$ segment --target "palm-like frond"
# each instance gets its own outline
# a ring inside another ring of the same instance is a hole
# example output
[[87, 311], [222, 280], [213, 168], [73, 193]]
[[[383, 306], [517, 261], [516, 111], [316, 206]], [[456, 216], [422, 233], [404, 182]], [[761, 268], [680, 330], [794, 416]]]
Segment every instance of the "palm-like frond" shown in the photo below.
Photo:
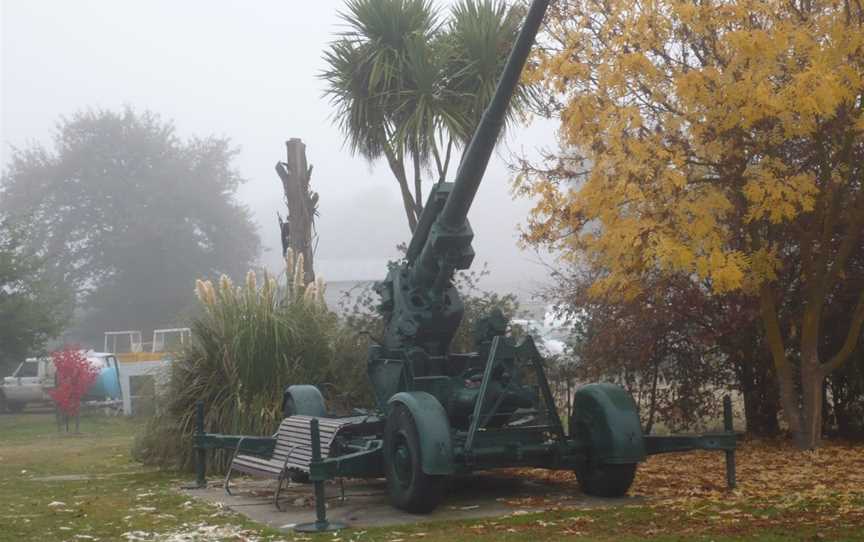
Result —
[[[518, 34], [520, 22], [524, 14], [520, 7], [509, 7], [502, 0], [462, 0], [453, 6], [446, 31], [441, 37], [441, 47], [448, 60], [446, 68], [449, 88], [462, 98], [457, 102], [460, 110], [453, 115], [463, 120], [460, 125], [452, 127], [454, 134], [464, 143], [468, 142], [486, 106], [490, 102], [510, 50]], [[523, 105], [523, 92], [519, 88], [514, 94], [508, 122]]]
[[[323, 56], [327, 66], [321, 77], [327, 84], [325, 92], [335, 109], [334, 118], [352, 151], [373, 161], [389, 150], [392, 156], [412, 155], [418, 163], [425, 165], [451, 138], [458, 145], [467, 143], [494, 91], [498, 78], [517, 34], [523, 11], [507, 7], [501, 0], [462, 0], [453, 7], [449, 20], [442, 24], [430, 0], [348, 0], [341, 16], [346, 26]], [[513, 103], [516, 109], [520, 108], [521, 99], [518, 91]]]
[[345, 135], [352, 152], [359, 154], [371, 160], [381, 156], [386, 139], [386, 122], [385, 111], [370, 89], [369, 76], [371, 68], [367, 50], [369, 46], [347, 38], [342, 38], [332, 44], [330, 49], [325, 53], [325, 60], [330, 68], [321, 75], [328, 83], [326, 92], [335, 108], [334, 118]]
[[[326, 94], [336, 108], [334, 117], [345, 135], [352, 151], [371, 159], [381, 156], [385, 145], [401, 148], [395, 137], [405, 138], [405, 95], [417, 93], [411, 66], [417, 66], [418, 44], [428, 43], [437, 27], [437, 17], [429, 0], [349, 0], [341, 16], [347, 28], [325, 53], [324, 58], [327, 68], [320, 76], [327, 82]], [[417, 136], [413, 135], [406, 139], [417, 140]]]

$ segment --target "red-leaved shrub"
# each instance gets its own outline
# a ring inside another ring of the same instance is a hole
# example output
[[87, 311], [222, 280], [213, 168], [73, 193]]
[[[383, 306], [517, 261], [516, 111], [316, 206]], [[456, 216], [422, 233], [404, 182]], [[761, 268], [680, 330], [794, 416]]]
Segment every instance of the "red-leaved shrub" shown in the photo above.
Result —
[[66, 345], [63, 349], [52, 353], [53, 362], [56, 368], [56, 386], [49, 393], [60, 411], [67, 416], [76, 416], [80, 408], [81, 400], [98, 376], [98, 369], [89, 363], [80, 348]]

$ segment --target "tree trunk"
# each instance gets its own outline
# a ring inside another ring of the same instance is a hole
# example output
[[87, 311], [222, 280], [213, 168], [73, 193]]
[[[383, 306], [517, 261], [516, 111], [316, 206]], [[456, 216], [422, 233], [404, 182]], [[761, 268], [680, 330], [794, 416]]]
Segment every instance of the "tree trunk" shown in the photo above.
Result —
[[416, 227], [419, 216], [409, 188], [404, 166], [404, 161], [396, 157], [391, 149], [385, 148], [385, 154], [388, 164], [396, 179], [399, 185], [405, 211], [409, 226], [410, 233], [413, 233]]
[[786, 355], [785, 347], [781, 331], [773, 292], [769, 284], [763, 284], [760, 293], [760, 309], [762, 322], [765, 330], [765, 339], [770, 352], [778, 382], [781, 406], [783, 410], [783, 416], [790, 430], [797, 436], [801, 433], [802, 426], [795, 375], [792, 365]]
[[789, 429], [794, 435], [800, 435], [802, 427], [801, 413], [799, 403], [799, 394], [793, 372], [788, 366], [785, 370], [778, 370], [778, 385], [783, 417], [786, 422]]
[[292, 138], [286, 142], [287, 156], [286, 162], [277, 162], [276, 171], [282, 182], [288, 213], [285, 223], [280, 220], [281, 235], [284, 255], [290, 247], [296, 255], [302, 254], [304, 259], [304, 279], [307, 284], [315, 281], [314, 266], [314, 222], [317, 212], [318, 194], [310, 189], [312, 167], [307, 165], [305, 146], [300, 139]]
[[801, 377], [802, 406], [801, 411], [802, 425], [800, 431], [796, 435], [796, 441], [800, 449], [813, 449], [819, 446], [821, 439], [824, 382], [825, 376], [820, 366], [818, 359], [811, 356], [802, 360]]

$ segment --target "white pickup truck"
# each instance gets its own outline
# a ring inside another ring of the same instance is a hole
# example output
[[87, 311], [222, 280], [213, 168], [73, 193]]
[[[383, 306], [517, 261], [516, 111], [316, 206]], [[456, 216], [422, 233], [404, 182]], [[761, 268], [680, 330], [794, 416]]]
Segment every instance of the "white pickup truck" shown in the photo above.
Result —
[[28, 403], [47, 403], [52, 402], [48, 392], [55, 384], [55, 376], [56, 370], [52, 360], [48, 358], [28, 358], [18, 366], [11, 376], [5, 377], [0, 388], [0, 412], [4, 407], [12, 412], [20, 412]]
[[[30, 358], [21, 363], [12, 376], [5, 377], [0, 385], [0, 412], [6, 409], [12, 412], [19, 412], [28, 404], [54, 404], [48, 392], [55, 386], [56, 369], [51, 358]], [[120, 399], [121, 393], [118, 362], [114, 354], [89, 351], [83, 352], [91, 365], [97, 369], [97, 377], [85, 395], [84, 400], [94, 400], [99, 401]]]

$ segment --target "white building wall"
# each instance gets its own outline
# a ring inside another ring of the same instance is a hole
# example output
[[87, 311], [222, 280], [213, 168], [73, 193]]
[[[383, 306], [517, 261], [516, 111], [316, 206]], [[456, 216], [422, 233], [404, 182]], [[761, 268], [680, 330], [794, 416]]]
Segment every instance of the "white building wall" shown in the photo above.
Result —
[[133, 415], [130, 391], [130, 377], [140, 375], [153, 375], [155, 380], [155, 386], [157, 395], [164, 389], [167, 384], [170, 377], [169, 369], [170, 367], [170, 360], [163, 359], [158, 361], [149, 361], [123, 362], [119, 363], [120, 380], [123, 402], [123, 409], [124, 415]]

